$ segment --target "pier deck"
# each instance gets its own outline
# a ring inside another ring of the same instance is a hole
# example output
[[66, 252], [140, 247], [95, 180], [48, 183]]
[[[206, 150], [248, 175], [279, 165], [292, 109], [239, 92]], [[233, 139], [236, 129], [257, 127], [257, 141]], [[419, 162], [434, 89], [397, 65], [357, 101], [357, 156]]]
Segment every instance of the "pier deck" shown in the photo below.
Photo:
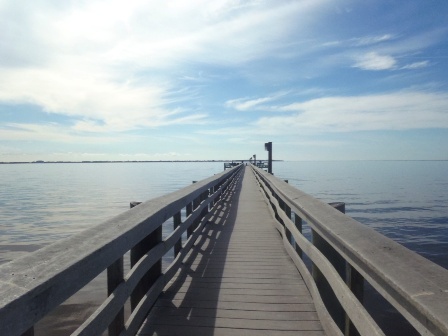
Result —
[[232, 195], [225, 200], [213, 215], [195, 245], [186, 257], [180, 270], [165, 288], [137, 335], [324, 335], [312, 298], [299, 273], [284, 249], [281, 238], [274, 225], [266, 203], [257, 184], [251, 169], [246, 168], [234, 188]]

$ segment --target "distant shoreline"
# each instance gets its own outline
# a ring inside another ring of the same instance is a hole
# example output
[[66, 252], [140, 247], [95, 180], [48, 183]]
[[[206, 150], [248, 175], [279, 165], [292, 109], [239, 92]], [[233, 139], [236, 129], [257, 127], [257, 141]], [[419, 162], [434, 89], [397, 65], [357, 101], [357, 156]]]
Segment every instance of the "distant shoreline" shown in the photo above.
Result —
[[[249, 162], [249, 160], [150, 160], [140, 161], [136, 160], [132, 161], [128, 160], [120, 161], [66, 161], [49, 161], [37, 160], [39, 161], [19, 162], [0, 162], [0, 164], [60, 164], [64, 164], [71, 163], [69, 164], [80, 163], [173, 163], [192, 162], [196, 162], [200, 163], [207, 162], [221, 162], [219, 163], [228, 162]], [[275, 161], [285, 161], [283, 160], [272, 160]], [[266, 160], [256, 160], [259, 161], [268, 161]]]
[[[0, 162], [0, 165], [19, 164], [71, 164], [94, 163], [192, 163], [217, 162], [221, 163], [230, 162], [242, 162], [247, 163], [251, 160], [237, 160], [221, 159], [219, 160], [123, 160], [119, 161], [115, 160], [106, 161], [108, 160], [78, 161], [45, 161], [41, 160], [35, 161], [27, 161], [19, 162], [21, 161], [13, 162], [15, 161], [7, 162], [9, 161]], [[411, 161], [409, 162], [417, 161], [421, 162], [426, 161], [438, 161], [442, 162], [444, 161], [448, 161], [448, 159], [419, 159], [385, 160], [379, 159], [377, 160], [313, 160], [295, 161], [298, 162], [349, 162], [347, 161], [356, 162], [367, 162], [388, 161], [392, 162], [397, 161]], [[261, 159], [263, 160], [257, 160], [257, 162], [267, 162], [268, 160]], [[283, 162], [286, 160], [273, 160], [273, 162]]]

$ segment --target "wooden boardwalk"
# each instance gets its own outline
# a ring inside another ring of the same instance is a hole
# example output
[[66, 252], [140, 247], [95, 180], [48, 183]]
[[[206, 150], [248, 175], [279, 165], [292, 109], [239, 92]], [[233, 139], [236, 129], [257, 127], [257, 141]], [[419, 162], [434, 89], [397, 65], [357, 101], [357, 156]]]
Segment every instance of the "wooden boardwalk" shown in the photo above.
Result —
[[309, 335], [325, 335], [309, 292], [296, 268], [285, 251], [279, 234], [275, 228], [271, 216], [251, 170], [246, 167], [230, 197], [224, 201], [215, 213], [192, 249], [186, 257], [184, 263], [174, 279], [165, 288], [137, 335]]

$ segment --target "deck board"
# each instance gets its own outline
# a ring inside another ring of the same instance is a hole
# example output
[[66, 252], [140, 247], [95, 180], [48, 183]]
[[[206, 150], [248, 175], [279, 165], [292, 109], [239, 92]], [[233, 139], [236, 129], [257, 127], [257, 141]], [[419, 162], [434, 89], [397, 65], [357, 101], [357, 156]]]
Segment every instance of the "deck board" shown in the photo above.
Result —
[[246, 169], [231, 198], [225, 200], [185, 258], [184, 263], [174, 278], [165, 288], [139, 332], [139, 335], [257, 335], [298, 335], [319, 336], [324, 334], [309, 292], [296, 268], [285, 252], [280, 236], [274, 227], [270, 213], [250, 169]]

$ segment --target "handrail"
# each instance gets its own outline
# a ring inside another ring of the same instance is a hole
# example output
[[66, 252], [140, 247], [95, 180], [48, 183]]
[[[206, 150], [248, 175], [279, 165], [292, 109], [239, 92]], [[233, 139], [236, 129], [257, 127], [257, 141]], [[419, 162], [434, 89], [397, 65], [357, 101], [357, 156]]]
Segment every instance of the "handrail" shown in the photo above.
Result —
[[[316, 235], [325, 240], [345, 261], [347, 265], [358, 272], [422, 334], [429, 335], [448, 335], [448, 271], [368, 227], [337, 211], [333, 207], [310, 196], [262, 170], [252, 166], [255, 173], [272, 195], [270, 201], [274, 206], [274, 214], [280, 221], [279, 229], [290, 232], [302, 250], [307, 254], [320, 254], [309, 248], [309, 243], [296, 228], [280, 206], [282, 202], [297, 216], [306, 221]], [[318, 258], [313, 260], [324, 275], [328, 276], [327, 280], [334, 281], [334, 272], [328, 273], [324, 269], [322, 262]], [[366, 331], [366, 335], [372, 334]]]
[[322, 322], [326, 332], [330, 335], [343, 335], [336, 324], [328, 321], [330, 317], [327, 310], [321, 304], [322, 301], [321, 296], [308, 270], [301, 259], [297, 258], [296, 250], [292, 248], [291, 243], [286, 234], [286, 228], [290, 232], [301, 249], [321, 271], [325, 276], [344, 309], [356, 326], [358, 331], [362, 331], [366, 335], [372, 336], [376, 335], [381, 336], [385, 335], [354, 295], [345, 284], [334, 267], [319, 250], [302, 235], [288, 216], [282, 211], [279, 203], [264, 181], [260, 178], [257, 179], [263, 191], [266, 199], [271, 205], [271, 213], [275, 219], [275, 212], [283, 224], [278, 223], [276, 227], [283, 237], [283, 242], [286, 249], [301, 273], [303, 277], [307, 279], [307, 285], [312, 284], [310, 291], [315, 301], [319, 303], [316, 307], [319, 316]]
[[[218, 207], [227, 190], [241, 170], [241, 165], [169, 194], [143, 203], [107, 221], [64, 240], [48, 246], [35, 252], [0, 266], [0, 335], [4, 336], [25, 334], [33, 335], [33, 325], [56, 307], [78, 291], [103, 271], [115, 267], [123, 269], [123, 255], [130, 250], [142, 248], [142, 241], [146, 244], [146, 250], [124, 278], [119, 272], [111, 272], [117, 279], [108, 279], [119, 284], [111, 289], [108, 298], [86, 322], [73, 335], [97, 335], [102, 333], [120, 313], [127, 299], [135, 297], [135, 291], [139, 292], [131, 315], [126, 325], [118, 322], [118, 329], [109, 329], [109, 333], [115, 335], [133, 335], [138, 329], [147, 313], [165, 285], [175, 273], [182, 259], [192, 245], [210, 216], [212, 209]], [[162, 224], [172, 217], [178, 222], [177, 228], [164, 240], [160, 239]], [[161, 272], [161, 258], [175, 245], [177, 252], [174, 260], [164, 273]], [[138, 283], [148, 275], [151, 279], [150, 287]], [[187, 217], [184, 222], [180, 221], [180, 211], [186, 207]], [[182, 233], [188, 231], [188, 239], [182, 247]]]

